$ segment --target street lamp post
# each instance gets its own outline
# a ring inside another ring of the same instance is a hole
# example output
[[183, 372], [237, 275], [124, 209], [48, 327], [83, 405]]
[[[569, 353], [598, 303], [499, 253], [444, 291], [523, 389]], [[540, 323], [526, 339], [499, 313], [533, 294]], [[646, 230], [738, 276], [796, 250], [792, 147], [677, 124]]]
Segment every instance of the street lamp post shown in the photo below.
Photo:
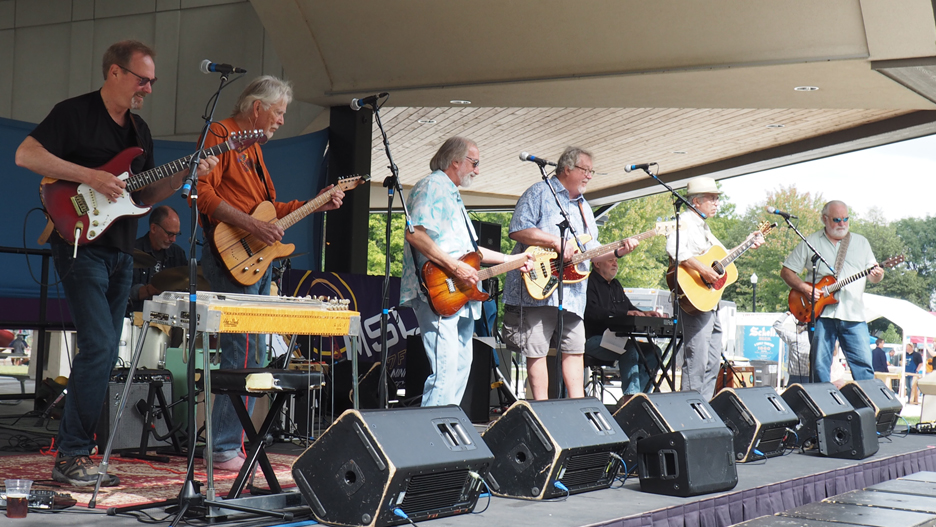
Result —
[[756, 288], [758, 280], [756, 273], [752, 273], [750, 279], [752, 286], [752, 312], [756, 312]]

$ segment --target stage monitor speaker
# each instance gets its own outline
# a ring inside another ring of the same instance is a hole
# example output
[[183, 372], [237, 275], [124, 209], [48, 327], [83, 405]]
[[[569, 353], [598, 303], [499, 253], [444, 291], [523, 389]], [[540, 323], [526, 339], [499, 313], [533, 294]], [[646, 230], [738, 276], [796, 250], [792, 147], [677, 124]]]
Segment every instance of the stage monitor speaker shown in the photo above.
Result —
[[[491, 385], [493, 381], [493, 351], [491, 347], [477, 339], [473, 339], [473, 357], [466, 388], [461, 401], [460, 405], [472, 423], [488, 423], [490, 419], [491, 393]], [[426, 379], [430, 372], [430, 365], [425, 353], [423, 343], [420, 335], [412, 335], [407, 338], [405, 381], [405, 398], [416, 406], [420, 403], [415, 399], [422, 396]]]
[[838, 414], [824, 417], [817, 421], [819, 452], [823, 455], [836, 458], [863, 459], [875, 454], [879, 449], [879, 442], [877, 438], [874, 409], [865, 407]]
[[[172, 376], [170, 370], [156, 369], [137, 369], [127, 396], [127, 403], [123, 412], [112, 448], [116, 451], [139, 449], [144, 422], [144, 417], [136, 406], [141, 402], [146, 403], [151, 383], [162, 382], [161, 390], [167, 403], [172, 404]], [[105, 402], [101, 412], [96, 431], [96, 439], [99, 451], [103, 452], [107, 444], [125, 386], [128, 369], [122, 368], [113, 370], [108, 384]], [[156, 433], [161, 436], [168, 434], [167, 419], [160, 417], [155, 420]], [[147, 443], [149, 447], [172, 446], [169, 438], [159, 442], [151, 434]], [[154, 396], [154, 405], [158, 400]]]
[[350, 410], [341, 415], [292, 465], [292, 475], [318, 521], [326, 524], [348, 526], [388, 526], [472, 512], [484, 485], [483, 478], [493, 462], [493, 455], [460, 408], [452, 405], [440, 407], [401, 408], [388, 410]]
[[798, 445], [808, 449], [815, 448], [818, 434], [817, 421], [822, 418], [846, 413], [855, 409], [839, 390], [831, 383], [796, 383], [787, 387], [781, 395], [784, 400], [796, 414], [799, 420], [799, 425], [796, 430], [798, 438]]
[[685, 497], [729, 490], [738, 484], [737, 468], [735, 464], [731, 431], [724, 427], [705, 428], [681, 430], [656, 435], [640, 440], [637, 445], [638, 473], [642, 492]]
[[614, 418], [630, 439], [630, 444], [623, 458], [629, 471], [634, 469], [637, 462], [637, 443], [649, 437], [660, 434], [683, 430], [716, 428], [728, 433], [728, 450], [734, 450], [731, 441], [731, 433], [709, 404], [697, 391], [643, 394], [636, 394], [614, 413]]
[[902, 410], [902, 404], [892, 390], [881, 379], [870, 379], [858, 381], [850, 381], [841, 388], [841, 392], [854, 408], [871, 408], [875, 415], [876, 429], [879, 436], [889, 436], [893, 431]]
[[518, 401], [483, 433], [483, 438], [494, 455], [494, 462], [487, 480], [493, 493], [500, 496], [538, 500], [552, 498], [610, 487], [621, 466], [620, 459], [628, 444], [628, 437], [615, 422], [607, 408], [597, 399], [588, 397], [577, 399], [562, 399], [539, 401]]
[[472, 220], [472, 224], [478, 237], [478, 246], [498, 252], [501, 251], [500, 243], [501, 241], [502, 225], [498, 223], [478, 221], [479, 220]]
[[793, 440], [788, 441], [788, 431], [794, 430], [799, 420], [794, 412], [771, 386], [732, 389], [727, 388], [718, 393], [709, 403], [732, 433], [735, 457], [738, 462], [747, 462], [782, 455], [788, 446], [792, 446]]

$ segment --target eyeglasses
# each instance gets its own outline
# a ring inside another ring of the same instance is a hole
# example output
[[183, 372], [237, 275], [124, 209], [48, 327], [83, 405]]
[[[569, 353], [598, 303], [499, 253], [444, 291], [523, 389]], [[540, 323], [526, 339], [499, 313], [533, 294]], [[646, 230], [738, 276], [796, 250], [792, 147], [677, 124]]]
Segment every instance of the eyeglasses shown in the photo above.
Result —
[[153, 223], [156, 225], [161, 229], [162, 229], [167, 236], [172, 237], [177, 237], [181, 235], [183, 233], [179, 232], [172, 232], [166, 229], [161, 225], [157, 223]]
[[120, 66], [123, 70], [135, 76], [139, 79], [139, 86], [141, 87], [147, 85], [145, 84], [150, 84], [151, 88], [156, 82], [158, 78], [151, 78], [141, 76], [132, 71], [127, 68]]
[[583, 171], [586, 175], [590, 176], [594, 176], [596, 172], [595, 170], [591, 169], [587, 169], [583, 167], [577, 165], [573, 165], [574, 167], [579, 169]]
[[480, 160], [474, 159], [470, 157], [466, 156], [465, 159], [466, 159], [472, 163], [473, 168], [477, 168], [479, 166], [480, 162]]
[[847, 222], [849, 221], [849, 217], [837, 218], [839, 217], [832, 217], [834, 218], [829, 218], [835, 223], [842, 223]]

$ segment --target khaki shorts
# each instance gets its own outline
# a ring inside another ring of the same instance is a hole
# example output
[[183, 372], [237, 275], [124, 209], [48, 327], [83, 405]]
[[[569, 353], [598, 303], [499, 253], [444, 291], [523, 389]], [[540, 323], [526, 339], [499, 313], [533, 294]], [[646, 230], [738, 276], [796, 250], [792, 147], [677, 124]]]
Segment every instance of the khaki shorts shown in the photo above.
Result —
[[[523, 307], [505, 306], [502, 334], [508, 349], [521, 352], [525, 357], [535, 358], [547, 356], [550, 349], [555, 347], [556, 340], [555, 335], [558, 323], [557, 308], [549, 306]], [[561, 347], [563, 354], [584, 354], [585, 336], [583, 319], [570, 312], [564, 310]]]

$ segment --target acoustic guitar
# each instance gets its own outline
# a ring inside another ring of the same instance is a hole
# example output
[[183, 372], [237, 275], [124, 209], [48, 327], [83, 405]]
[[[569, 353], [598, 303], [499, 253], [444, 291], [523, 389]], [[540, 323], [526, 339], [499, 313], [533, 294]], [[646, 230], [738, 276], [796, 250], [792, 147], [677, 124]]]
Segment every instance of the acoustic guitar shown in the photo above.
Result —
[[[876, 265], [837, 281], [833, 275], [827, 275], [816, 283], [815, 288], [821, 292], [821, 297], [815, 302], [815, 311], [818, 318], [826, 306], [838, 303], [834, 295], [839, 290], [855, 281], [868, 275], [878, 265]], [[808, 296], [796, 290], [791, 290], [788, 296], [789, 310], [800, 323], [808, 323], [811, 319], [811, 310]], [[879, 265], [884, 268], [891, 268], [903, 262], [905, 258], [903, 255], [897, 255], [886, 260]]]
[[[675, 273], [675, 267], [672, 262], [666, 274], [666, 281], [671, 291], [676, 291], [679, 298], [680, 307], [687, 313], [692, 315], [713, 310], [718, 305], [725, 287], [735, 282], [738, 276], [737, 269], [733, 262], [755, 244], [755, 238], [752, 237], [728, 253], [720, 246], [714, 246], [702, 255], [696, 257], [702, 264], [710, 266], [720, 276], [713, 284], [704, 280], [698, 272], [690, 268], [684, 263], [679, 264], [679, 273]], [[777, 223], [762, 222], [757, 228], [764, 236], [777, 227]]]
[[[268, 245], [257, 239], [254, 235], [243, 229], [221, 222], [214, 227], [211, 237], [211, 247], [222, 262], [232, 280], [244, 286], [252, 285], [260, 280], [274, 260], [292, 254], [295, 248], [294, 244], [284, 244], [280, 242]], [[253, 218], [270, 223], [274, 223], [283, 229], [287, 229], [329, 201], [338, 190], [349, 191], [370, 180], [369, 175], [347, 177], [339, 180], [333, 188], [321, 194], [281, 219], [276, 219], [276, 211], [272, 202], [268, 201], [261, 202], [250, 214]]]
[[[133, 201], [131, 194], [144, 187], [188, 168], [193, 154], [137, 174], [131, 174], [131, 162], [144, 152], [142, 148], [132, 147], [124, 150], [98, 169], [110, 173], [127, 183], [122, 195], [113, 202], [87, 184], [44, 177], [40, 184], [40, 198], [48, 216], [61, 238], [70, 244], [83, 245], [96, 239], [109, 229], [115, 221], [125, 216], [140, 216], [150, 211], [151, 207], [139, 205]], [[267, 137], [261, 129], [230, 134], [226, 141], [202, 151], [202, 157], [221, 154], [231, 150], [241, 150], [257, 142], [264, 143]]]
[[[531, 297], [540, 300], [547, 298], [557, 289], [559, 281], [559, 265], [558, 256], [555, 250], [538, 246], [527, 247], [526, 253], [533, 255], [535, 265], [532, 271], [523, 275], [526, 288]], [[581, 253], [576, 243], [575, 253], [564, 269], [563, 276], [563, 283], [574, 283], [581, 282], [589, 275], [589, 271], [578, 268], [579, 265], [588, 260], [616, 250], [624, 246], [627, 238], [586, 251]], [[658, 222], [654, 228], [631, 237], [639, 241], [658, 235], [665, 236], [674, 231], [676, 226], [675, 221]], [[583, 234], [578, 237], [579, 242], [583, 245], [592, 239], [589, 235]]]

